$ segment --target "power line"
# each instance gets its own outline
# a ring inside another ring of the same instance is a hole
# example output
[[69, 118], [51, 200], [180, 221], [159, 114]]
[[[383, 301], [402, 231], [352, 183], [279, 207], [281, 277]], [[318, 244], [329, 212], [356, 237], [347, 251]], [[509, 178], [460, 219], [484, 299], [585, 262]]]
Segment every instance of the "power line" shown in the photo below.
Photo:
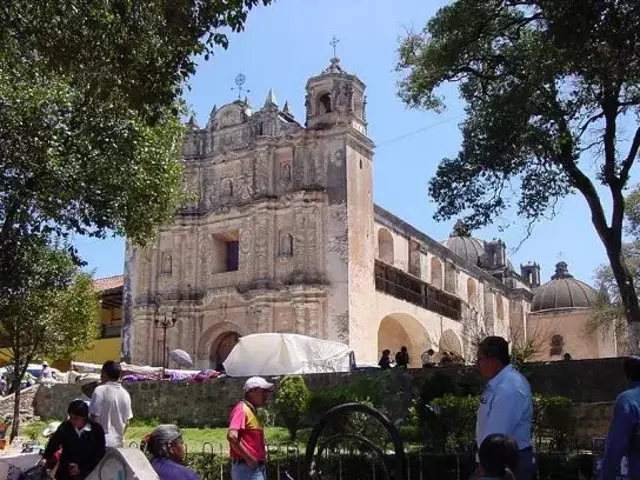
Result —
[[459, 116], [452, 117], [433, 124], [428, 125], [419, 129], [399, 136], [383, 142], [375, 144], [377, 148], [399, 141], [417, 134], [440, 125], [462, 118], [463, 115], [457, 115]]

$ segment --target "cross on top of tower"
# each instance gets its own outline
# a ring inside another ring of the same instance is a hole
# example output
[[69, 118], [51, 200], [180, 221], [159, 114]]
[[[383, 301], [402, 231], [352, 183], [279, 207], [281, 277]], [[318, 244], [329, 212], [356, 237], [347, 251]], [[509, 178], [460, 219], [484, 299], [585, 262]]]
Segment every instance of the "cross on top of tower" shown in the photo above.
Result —
[[337, 58], [337, 46], [340, 41], [335, 35], [334, 35], [330, 43], [329, 43], [333, 48], [333, 57], [336, 58]]

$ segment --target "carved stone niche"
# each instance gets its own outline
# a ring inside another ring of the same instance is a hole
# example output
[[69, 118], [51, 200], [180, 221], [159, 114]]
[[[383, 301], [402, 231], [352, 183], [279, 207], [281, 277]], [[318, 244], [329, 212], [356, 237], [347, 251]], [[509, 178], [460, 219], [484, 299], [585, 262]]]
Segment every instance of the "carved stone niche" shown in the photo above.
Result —
[[160, 273], [164, 275], [170, 275], [172, 274], [173, 264], [173, 258], [171, 254], [167, 252], [163, 252], [162, 255], [161, 260]]

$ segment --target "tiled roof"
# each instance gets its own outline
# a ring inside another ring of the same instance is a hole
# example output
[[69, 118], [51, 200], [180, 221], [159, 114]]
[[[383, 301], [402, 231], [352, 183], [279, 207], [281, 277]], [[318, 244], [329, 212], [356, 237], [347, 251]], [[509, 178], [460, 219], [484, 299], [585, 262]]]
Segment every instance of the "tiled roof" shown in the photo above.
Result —
[[109, 290], [115, 289], [123, 286], [123, 275], [117, 275], [108, 277], [96, 279], [94, 281], [94, 286], [99, 292], [103, 292]]

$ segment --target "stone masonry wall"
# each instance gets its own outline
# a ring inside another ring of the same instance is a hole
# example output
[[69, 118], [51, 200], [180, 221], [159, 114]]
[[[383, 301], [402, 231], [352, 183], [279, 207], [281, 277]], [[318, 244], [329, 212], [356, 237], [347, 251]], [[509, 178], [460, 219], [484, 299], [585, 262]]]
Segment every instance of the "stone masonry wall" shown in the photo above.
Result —
[[[611, 406], [617, 395], [626, 385], [622, 370], [622, 359], [605, 359], [533, 364], [526, 365], [523, 371], [530, 380], [534, 393], [565, 396], [575, 401], [579, 431], [577, 435], [584, 439], [605, 434], [611, 417]], [[222, 378], [211, 383], [195, 384], [162, 382], [126, 383], [125, 388], [131, 393], [133, 410], [136, 417], [153, 418], [163, 422], [175, 422], [183, 426], [222, 426], [226, 424], [229, 411], [237, 400], [241, 398], [244, 378]], [[344, 386], [362, 381], [378, 381], [389, 393], [389, 401], [385, 406], [392, 418], [400, 418], [405, 414], [413, 396], [417, 395], [425, 375], [435, 371], [454, 376], [458, 382], [468, 385], [480, 393], [483, 384], [477, 374], [470, 368], [439, 369], [343, 374], [326, 374], [310, 375], [306, 377], [307, 384], [312, 391], [329, 387]], [[64, 418], [68, 403], [79, 395], [79, 387], [72, 385], [56, 385], [52, 387], [40, 387], [35, 399], [35, 414], [43, 418]]]

